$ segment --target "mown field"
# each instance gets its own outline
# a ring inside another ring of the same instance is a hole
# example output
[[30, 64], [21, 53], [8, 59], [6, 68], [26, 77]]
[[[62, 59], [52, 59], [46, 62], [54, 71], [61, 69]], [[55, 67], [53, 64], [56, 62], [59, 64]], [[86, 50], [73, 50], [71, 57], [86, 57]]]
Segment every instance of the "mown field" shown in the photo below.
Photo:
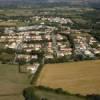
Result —
[[74, 94], [79, 94], [83, 95], [92, 94], [100, 94], [100, 60], [94, 60], [96, 61], [91, 61], [75, 62], [71, 63], [57, 64], [49, 64], [45, 65], [37, 81], [37, 86], [40, 85], [47, 86], [53, 88], [62, 88], [67, 91]]
[[23, 89], [27, 87], [29, 84], [29, 80], [27, 76], [27, 75], [19, 73], [18, 70], [18, 66], [16, 65], [0, 64], [0, 100], [24, 100], [24, 97], [22, 95]]

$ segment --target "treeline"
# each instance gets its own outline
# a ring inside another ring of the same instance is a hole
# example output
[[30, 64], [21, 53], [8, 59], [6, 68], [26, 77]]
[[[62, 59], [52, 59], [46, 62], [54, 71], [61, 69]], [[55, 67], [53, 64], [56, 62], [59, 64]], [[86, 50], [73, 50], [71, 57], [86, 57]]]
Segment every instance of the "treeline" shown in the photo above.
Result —
[[69, 96], [73, 96], [73, 98], [76, 97], [80, 98], [80, 100], [82, 99], [83, 100], [100, 100], [100, 95], [93, 94], [91, 95], [83, 96], [79, 94], [72, 94], [63, 90], [62, 88], [53, 89], [49, 87], [40, 86], [36, 87], [31, 87], [25, 88], [23, 92], [23, 96], [25, 97], [25, 100], [51, 100], [45, 97], [44, 96], [42, 93], [42, 97], [44, 98], [40, 99], [40, 98], [37, 93], [37, 96], [35, 92], [38, 91], [36, 90], [43, 91], [53, 93], [59, 95]]

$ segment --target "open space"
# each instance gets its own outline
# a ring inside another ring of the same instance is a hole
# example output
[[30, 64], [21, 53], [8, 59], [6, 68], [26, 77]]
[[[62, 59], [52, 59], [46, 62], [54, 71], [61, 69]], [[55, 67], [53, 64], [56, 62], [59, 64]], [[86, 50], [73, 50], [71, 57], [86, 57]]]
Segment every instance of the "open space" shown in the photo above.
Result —
[[24, 100], [23, 96], [22, 95], [23, 89], [27, 87], [29, 85], [29, 81], [26, 73], [26, 75], [24, 74], [20, 74], [18, 71], [18, 66], [16, 65], [0, 64], [0, 80], [3, 80], [1, 81], [0, 82], [0, 100]]
[[100, 60], [94, 60], [96, 61], [91, 61], [75, 62], [71, 63], [57, 64], [49, 64], [45, 65], [37, 81], [37, 85], [41, 85], [46, 86], [53, 88], [62, 88], [67, 91], [71, 93], [76, 94], [78, 93], [79, 94], [85, 95], [90, 94], [100, 94]]

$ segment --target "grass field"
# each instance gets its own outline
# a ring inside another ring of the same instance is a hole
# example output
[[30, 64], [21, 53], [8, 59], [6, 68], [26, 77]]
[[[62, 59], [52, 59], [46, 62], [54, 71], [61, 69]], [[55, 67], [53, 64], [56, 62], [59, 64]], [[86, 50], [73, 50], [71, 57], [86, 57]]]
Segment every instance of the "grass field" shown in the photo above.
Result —
[[49, 92], [41, 90], [36, 90], [35, 93], [35, 95], [39, 97], [39, 98], [44, 97], [48, 98], [46, 99], [49, 100], [86, 100], [86, 99], [81, 97], [69, 95], [59, 94], [55, 93], [51, 91], [52, 92], [48, 91]]
[[20, 74], [18, 71], [18, 67], [15, 65], [1, 64], [0, 65], [0, 100], [24, 100], [23, 95], [22, 97], [22, 92], [24, 88], [25, 88], [29, 85], [29, 81], [27, 75], [23, 74]]
[[11, 27], [16, 26], [16, 23], [12, 22], [8, 22], [4, 21], [6, 22], [0, 22], [0, 27], [10, 27], [13, 26]]
[[57, 64], [49, 64], [45, 65], [37, 81], [37, 85], [50, 86], [48, 87], [55, 88], [62, 88], [67, 91], [71, 93], [86, 95], [89, 94], [100, 94], [100, 60], [94, 60], [96, 61], [91, 61], [75, 62], [71, 63]]

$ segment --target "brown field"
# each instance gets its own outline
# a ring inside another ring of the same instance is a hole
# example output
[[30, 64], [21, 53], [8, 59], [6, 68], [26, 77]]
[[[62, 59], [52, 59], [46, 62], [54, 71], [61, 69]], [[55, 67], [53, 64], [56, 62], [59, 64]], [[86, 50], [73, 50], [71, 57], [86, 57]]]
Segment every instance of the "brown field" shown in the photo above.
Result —
[[67, 91], [73, 93], [77, 94], [76, 93], [84, 95], [91, 94], [100, 94], [100, 60], [96, 60], [94, 61], [75, 62], [73, 63], [55, 64], [49, 64], [45, 65], [37, 81], [37, 85], [50, 86], [48, 87], [55, 88], [62, 88]]

